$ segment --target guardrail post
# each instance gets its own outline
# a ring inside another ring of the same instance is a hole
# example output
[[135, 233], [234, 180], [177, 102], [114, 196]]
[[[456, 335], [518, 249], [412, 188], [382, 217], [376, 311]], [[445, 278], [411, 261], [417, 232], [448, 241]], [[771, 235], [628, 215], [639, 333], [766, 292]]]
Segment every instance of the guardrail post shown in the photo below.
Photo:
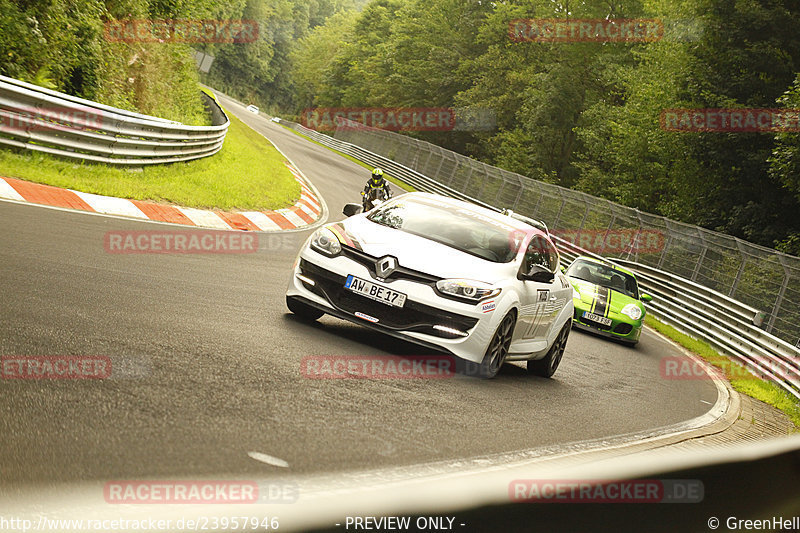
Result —
[[769, 334], [772, 332], [777, 315], [780, 310], [790, 278], [790, 274], [786, 264], [782, 256], [777, 256], [784, 270], [784, 278], [771, 314], [766, 330]]
[[413, 159], [409, 162], [408, 167], [412, 169], [416, 169], [418, 167], [419, 153], [420, 152], [415, 152], [413, 156]]
[[447, 184], [448, 186], [452, 186], [454, 180], [458, 171], [460, 164], [458, 159], [457, 154], [454, 153], [454, 158], [452, 159], [453, 165]]
[[584, 214], [582, 218], [580, 226], [578, 229], [578, 233], [582, 232], [583, 229], [588, 218], [588, 215], [590, 210], [590, 206], [589, 202], [585, 199], [584, 198], [585, 209]]
[[562, 197], [562, 202], [554, 222], [553, 223], [552, 229], [554, 229], [558, 227], [558, 223], [560, 220], [560, 218], [567, 201], [567, 198]]
[[692, 281], [696, 281], [697, 276], [698, 276], [701, 265], [705, 258], [707, 250], [707, 247], [701, 231], [698, 231], [698, 234], [702, 243], [703, 248], [699, 256], [693, 272], [691, 278]]
[[468, 167], [469, 169], [469, 173], [466, 179], [463, 187], [462, 190], [463, 193], [466, 193], [467, 188], [471, 179], [473, 172], [473, 168], [470, 163]]
[[435, 173], [434, 174], [434, 179], [439, 179], [438, 177], [442, 167], [444, 159], [442, 155], [440, 153], [439, 156], [439, 164]]
[[484, 171], [484, 175], [483, 184], [481, 187], [480, 191], [477, 193], [476, 198], [480, 199], [483, 197], [483, 193], [485, 190], [489, 180], [489, 174], [487, 170], [483, 169]]
[[612, 210], [612, 218], [606, 231], [604, 235], [604, 239], [603, 239], [601, 251], [596, 253], [602, 254], [600, 255], [604, 254], [609, 233], [611, 231], [616, 220], [616, 215]]
[[524, 185], [520, 179], [520, 182], [518, 192], [516, 197], [512, 205], [511, 209], [516, 211], [517, 210], [517, 206], [520, 200], [524, 190]]
[[504, 189], [506, 184], [506, 180], [504, 178], [496, 194], [495, 198], [493, 202], [496, 206], [499, 203], [501, 194]]
[[661, 269], [666, 257], [668, 250], [671, 245], [673, 237], [670, 231], [668, 239], [664, 246], [664, 249], [659, 259], [657, 266], [657, 268]]
[[[544, 196], [544, 191], [540, 189], [538, 191], [539, 195], [534, 209], [529, 215], [535, 218], [538, 218], [539, 208], [540, 205]], [[525, 187], [528, 190], [532, 190], [532, 188], [528, 188], [524, 185], [521, 185], [521, 187]], [[522, 180], [519, 181], [523, 184]]]
[[746, 264], [747, 260], [743, 253], [741, 249], [741, 245], [738, 238], [735, 238], [735, 241], [739, 250], [741, 261], [740, 266], [728, 294], [729, 297], [733, 297], [737, 288], [744, 271]]
[[427, 171], [433, 152], [432, 150], [428, 149], [427, 148], [428, 157], [425, 162], [424, 166], [420, 165], [419, 168], [413, 170], [416, 170], [421, 173], [423, 172], [423, 168], [426, 172]]

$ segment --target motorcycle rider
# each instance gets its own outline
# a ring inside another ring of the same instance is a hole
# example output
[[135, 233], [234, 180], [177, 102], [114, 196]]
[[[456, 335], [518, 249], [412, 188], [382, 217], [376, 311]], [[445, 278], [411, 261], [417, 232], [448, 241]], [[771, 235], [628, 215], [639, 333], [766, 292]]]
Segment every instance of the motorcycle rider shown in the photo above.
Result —
[[381, 168], [374, 168], [370, 177], [362, 193], [363, 199], [362, 203], [365, 211], [367, 207], [367, 201], [370, 191], [374, 189], [383, 189], [386, 199], [391, 198], [392, 192]]

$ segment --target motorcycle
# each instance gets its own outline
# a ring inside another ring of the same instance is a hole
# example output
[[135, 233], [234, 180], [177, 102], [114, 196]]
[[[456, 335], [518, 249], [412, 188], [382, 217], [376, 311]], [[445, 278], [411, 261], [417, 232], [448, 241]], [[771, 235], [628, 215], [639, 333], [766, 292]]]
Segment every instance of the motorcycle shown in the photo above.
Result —
[[381, 187], [382, 188], [372, 188], [367, 192], [362, 191], [361, 194], [364, 197], [362, 203], [363, 211], [366, 212], [371, 210], [379, 206], [387, 200], [389, 199], [390, 195], [388, 195], [385, 189]]

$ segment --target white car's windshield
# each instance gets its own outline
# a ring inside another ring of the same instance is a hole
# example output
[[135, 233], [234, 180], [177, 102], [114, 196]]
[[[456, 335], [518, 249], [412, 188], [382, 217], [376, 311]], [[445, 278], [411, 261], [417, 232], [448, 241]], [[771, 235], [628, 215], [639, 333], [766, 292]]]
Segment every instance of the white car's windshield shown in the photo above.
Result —
[[524, 235], [524, 231], [475, 211], [447, 205], [441, 205], [434, 201], [400, 199], [382, 206], [371, 212], [367, 218], [373, 222], [432, 240], [489, 261], [499, 263], [508, 263], [515, 258]]

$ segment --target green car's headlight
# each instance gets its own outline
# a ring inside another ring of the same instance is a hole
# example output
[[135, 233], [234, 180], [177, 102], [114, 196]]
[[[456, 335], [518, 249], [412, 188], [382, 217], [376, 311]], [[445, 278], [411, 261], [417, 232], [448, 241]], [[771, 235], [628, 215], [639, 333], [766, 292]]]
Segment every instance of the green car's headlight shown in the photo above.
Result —
[[574, 287], [573, 288], [573, 299], [575, 299], [580, 300], [581, 298], [580, 292]]
[[338, 255], [341, 251], [341, 244], [335, 234], [330, 230], [326, 228], [321, 228], [313, 236], [310, 244], [312, 249], [316, 251], [332, 257]]
[[621, 313], [627, 316], [633, 320], [639, 320], [642, 316], [642, 312], [639, 306], [635, 304], [631, 303], [626, 305], [621, 311]]

